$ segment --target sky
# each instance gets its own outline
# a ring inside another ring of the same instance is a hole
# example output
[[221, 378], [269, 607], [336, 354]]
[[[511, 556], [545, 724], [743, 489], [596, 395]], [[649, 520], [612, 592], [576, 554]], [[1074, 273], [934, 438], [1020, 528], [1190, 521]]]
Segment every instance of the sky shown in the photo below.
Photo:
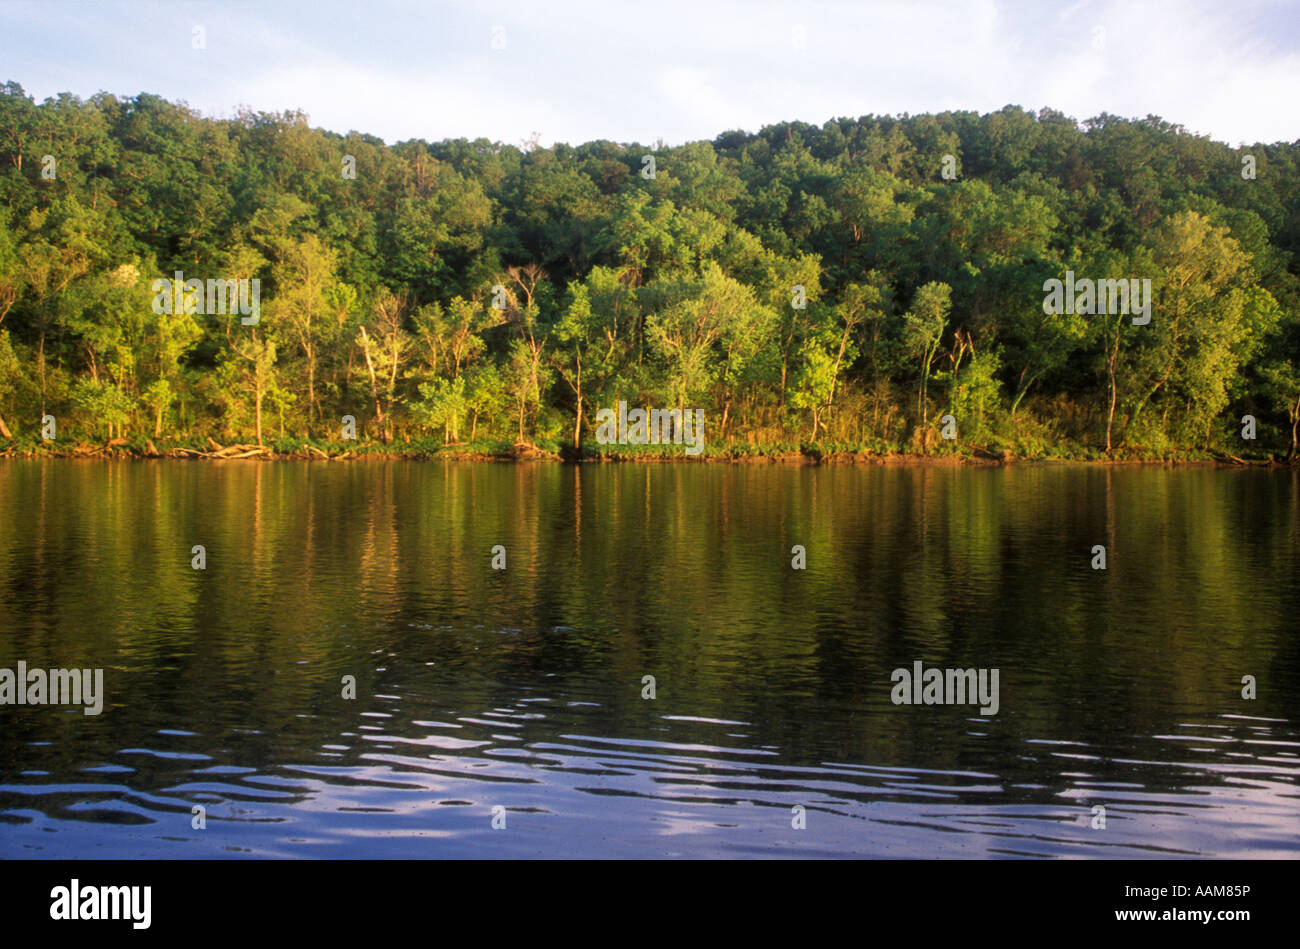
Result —
[[1104, 112], [1127, 117], [1153, 115], [1232, 145], [1300, 140], [1300, 0], [1145, 2], [1141, 0], [922, 0], [821, 2], [817, 0], [641, 0], [487, 0], [478, 4], [459, 0], [219, 0], [0, 0], [0, 81], [16, 81], [32, 96], [154, 93], [216, 117], [232, 116], [240, 106], [270, 113], [301, 108], [315, 125], [342, 133], [357, 129], [392, 143], [408, 139], [479, 138], [518, 145], [535, 134], [541, 145], [606, 140], [672, 145], [791, 119], [822, 125], [829, 118], [955, 110], [994, 111], [1006, 105], [1056, 109], [1081, 121]]

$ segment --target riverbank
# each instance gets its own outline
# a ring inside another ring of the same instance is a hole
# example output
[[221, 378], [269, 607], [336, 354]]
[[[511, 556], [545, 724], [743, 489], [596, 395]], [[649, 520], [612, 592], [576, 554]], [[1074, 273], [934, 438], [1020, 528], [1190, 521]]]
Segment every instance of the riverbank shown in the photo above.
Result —
[[147, 439], [51, 444], [0, 443], [0, 458], [72, 458], [222, 460], [299, 460], [336, 462], [366, 460], [545, 461], [573, 463], [667, 463], [696, 462], [804, 465], [861, 465], [1000, 466], [1018, 464], [1084, 463], [1119, 465], [1193, 465], [1219, 467], [1298, 467], [1300, 463], [1268, 455], [1254, 457], [1199, 451], [1153, 453], [1123, 448], [1112, 452], [1081, 446], [1064, 446], [1045, 452], [1017, 454], [1009, 449], [949, 444], [928, 453], [829, 444], [721, 445], [692, 456], [684, 453], [679, 446], [608, 446], [585, 442], [579, 450], [570, 445], [523, 442], [483, 441], [468, 444], [446, 445], [423, 442], [330, 442], [281, 439], [271, 445], [236, 443], [223, 445], [209, 438], [201, 442], [157, 445]]

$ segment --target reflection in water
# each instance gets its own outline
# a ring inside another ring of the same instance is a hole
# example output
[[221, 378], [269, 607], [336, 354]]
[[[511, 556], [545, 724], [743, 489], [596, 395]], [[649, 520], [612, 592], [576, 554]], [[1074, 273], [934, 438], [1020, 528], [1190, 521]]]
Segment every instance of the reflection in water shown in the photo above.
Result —
[[[1297, 855], [1300, 759], [1297, 549], [1300, 496], [1295, 472], [1049, 467], [991, 469], [653, 465], [86, 462], [12, 461], [0, 466], [0, 666], [103, 667], [107, 697], [100, 717], [57, 707], [0, 706], [0, 856], [707, 856], [736, 855], [990, 856]], [[1001, 708], [991, 717], [970, 706], [894, 706], [889, 673], [919, 660], [929, 666], [999, 668]], [[1108, 570], [1090, 569], [1093, 545], [1107, 546]], [[790, 569], [793, 545], [807, 548], [807, 570]], [[1241, 698], [1242, 676], [1256, 676], [1258, 699]], [[490, 569], [495, 544], [508, 550], [507, 570]], [[207, 570], [189, 566], [196, 544], [207, 548]], [[493, 806], [506, 808], [506, 831], [491, 829]], [[807, 830], [791, 828], [794, 805], [806, 808]], [[194, 804], [206, 807], [207, 829], [192, 828]], [[341, 698], [346, 675], [356, 677], [356, 700]], [[655, 676], [656, 699], [641, 698], [646, 675]], [[1092, 828], [1096, 804], [1105, 805], [1106, 828]]]

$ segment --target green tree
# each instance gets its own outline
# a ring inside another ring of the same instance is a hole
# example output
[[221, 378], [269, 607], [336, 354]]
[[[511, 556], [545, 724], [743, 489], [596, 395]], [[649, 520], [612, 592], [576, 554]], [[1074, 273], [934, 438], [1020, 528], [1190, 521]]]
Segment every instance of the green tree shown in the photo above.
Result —
[[928, 425], [928, 408], [927, 393], [932, 364], [940, 346], [947, 325], [951, 307], [951, 289], [946, 283], [932, 282], [924, 285], [917, 290], [911, 309], [903, 316], [903, 339], [905, 347], [920, 364], [917, 410], [922, 430]]

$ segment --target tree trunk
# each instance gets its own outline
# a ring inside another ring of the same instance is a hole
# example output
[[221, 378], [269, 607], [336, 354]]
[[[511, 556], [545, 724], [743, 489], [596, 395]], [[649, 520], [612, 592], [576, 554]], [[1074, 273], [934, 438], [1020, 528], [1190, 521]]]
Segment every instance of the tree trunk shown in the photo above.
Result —
[[1106, 453], [1112, 452], [1112, 441], [1113, 423], [1117, 399], [1117, 394], [1115, 376], [1113, 365], [1108, 368], [1109, 382], [1109, 402], [1106, 435]]
[[1037, 378], [1037, 374], [1030, 376], [1027, 381], [1024, 376], [1029, 372], [1027, 368], [1021, 372], [1020, 386], [1010, 409], [1010, 414], [1013, 418], [1017, 411], [1019, 405], [1029, 389]]
[[308, 365], [309, 403], [308, 427], [309, 435], [312, 423], [316, 418], [319, 413], [316, 410], [316, 399], [314, 389], [314, 377], [315, 361], [314, 352], [308, 347], [307, 358]]
[[577, 405], [575, 418], [574, 441], [574, 448], [578, 449], [580, 445], [581, 427], [583, 415], [583, 411], [581, 385], [579, 385], [576, 395]]
[[396, 329], [392, 336], [392, 365], [386, 393], [386, 405], [387, 411], [384, 426], [384, 437], [385, 443], [390, 443], [393, 439], [395, 433], [393, 427], [394, 414], [393, 410], [394, 396], [396, 385], [396, 378], [400, 357], [400, 350]]
[[1138, 403], [1130, 414], [1125, 423], [1125, 431], [1134, 424], [1145, 407], [1171, 376], [1174, 364], [1170, 362], [1163, 375]]
[[[1295, 458], [1297, 454], [1297, 436], [1300, 429], [1300, 399], [1299, 397], [1291, 414], [1292, 426], [1292, 443], [1290, 453], [1287, 458], [1291, 460]], [[0, 427], [4, 424], [0, 419]]]
[[574, 435], [574, 446], [575, 450], [580, 448], [581, 428], [583, 413], [581, 352], [577, 357], [577, 369], [575, 390], [576, 406], [576, 411]]
[[374, 403], [377, 423], [380, 427], [382, 434], [384, 423], [384, 418], [378, 391], [376, 375], [370, 355], [370, 339], [363, 324], [360, 329], [363, 344], [362, 348], [371, 383], [372, 395]]
[[258, 448], [263, 446], [262, 422], [262, 406], [264, 393], [262, 384], [259, 379], [256, 386], [255, 401], [256, 435]]
[[41, 386], [41, 398], [42, 414], [45, 415], [46, 405], [46, 371], [44, 343], [45, 341], [45, 330], [43, 320], [40, 333], [38, 354], [39, 356], [39, 362]]
[[1106, 435], [1106, 451], [1108, 455], [1112, 450], [1112, 441], [1113, 423], [1117, 400], [1117, 388], [1116, 373], [1119, 345], [1119, 329], [1117, 324], [1115, 341], [1107, 362], [1109, 393], [1109, 404]]

